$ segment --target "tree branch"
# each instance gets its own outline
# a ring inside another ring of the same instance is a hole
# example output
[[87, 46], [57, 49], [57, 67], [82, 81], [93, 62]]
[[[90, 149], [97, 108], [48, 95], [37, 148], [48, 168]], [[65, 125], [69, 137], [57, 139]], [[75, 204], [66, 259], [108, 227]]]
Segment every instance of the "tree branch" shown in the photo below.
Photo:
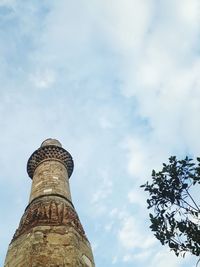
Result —
[[197, 207], [197, 209], [200, 213], [200, 210], [198, 206], [193, 198], [187, 189], [185, 189], [187, 193], [196, 207]]

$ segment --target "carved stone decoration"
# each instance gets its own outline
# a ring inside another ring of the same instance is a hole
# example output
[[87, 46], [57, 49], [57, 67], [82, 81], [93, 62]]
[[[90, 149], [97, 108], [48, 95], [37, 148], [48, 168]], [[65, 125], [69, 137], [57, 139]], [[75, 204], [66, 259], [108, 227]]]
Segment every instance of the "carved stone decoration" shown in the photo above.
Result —
[[69, 152], [64, 149], [64, 148], [53, 145], [49, 145], [47, 146], [41, 147], [34, 152], [30, 157], [27, 164], [27, 171], [30, 178], [33, 178], [34, 172], [38, 165], [42, 162], [46, 160], [57, 160], [64, 164], [67, 169], [68, 173], [69, 178], [70, 177], [73, 171], [74, 165], [72, 157]]
[[81, 224], [78, 216], [75, 210], [71, 207], [65, 202], [61, 199], [45, 199], [41, 198], [41, 199], [32, 202], [28, 207], [23, 216], [12, 240], [12, 242], [20, 236], [25, 233], [29, 232], [33, 227], [38, 226], [65, 226], [72, 227], [83, 237], [87, 240], [84, 230]]
[[62, 144], [57, 139], [47, 138], [41, 145], [30, 157], [27, 164], [27, 172], [31, 179], [33, 179], [32, 183], [31, 192], [28, 205], [25, 210], [18, 227], [9, 246], [4, 265], [4, 267], [55, 267], [95, 267], [95, 265], [91, 247], [72, 202], [69, 179], [73, 171], [74, 166], [72, 157], [69, 152], [62, 148]]

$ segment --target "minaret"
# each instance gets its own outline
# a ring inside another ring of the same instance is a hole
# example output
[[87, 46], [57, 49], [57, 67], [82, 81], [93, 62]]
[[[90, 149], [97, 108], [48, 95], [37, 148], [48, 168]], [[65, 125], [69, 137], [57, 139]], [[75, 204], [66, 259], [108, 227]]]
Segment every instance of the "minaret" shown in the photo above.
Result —
[[27, 170], [28, 174], [32, 180], [32, 186], [29, 203], [22, 217], [19, 225], [9, 246], [4, 267], [93, 267], [95, 266], [91, 248], [72, 202], [69, 184], [69, 179], [73, 171], [73, 160], [70, 154], [63, 148], [59, 141], [52, 139], [47, 139], [42, 143], [41, 147], [34, 152], [29, 159], [27, 165]]

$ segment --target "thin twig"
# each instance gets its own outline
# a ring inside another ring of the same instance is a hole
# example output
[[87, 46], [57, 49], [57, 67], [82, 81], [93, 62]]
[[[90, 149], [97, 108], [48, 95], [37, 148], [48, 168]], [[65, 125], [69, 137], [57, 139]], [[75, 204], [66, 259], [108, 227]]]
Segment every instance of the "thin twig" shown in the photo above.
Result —
[[198, 211], [200, 211], [200, 210], [192, 196], [190, 194], [188, 190], [186, 189], [185, 189], [187, 193], [196, 207], [197, 207]]
[[[200, 211], [198, 207], [196, 208], [198, 209], [195, 208], [182, 198], [182, 201], [190, 207], [197, 212], [199, 212]], [[196, 206], [196, 205], [195, 204], [195, 206]]]

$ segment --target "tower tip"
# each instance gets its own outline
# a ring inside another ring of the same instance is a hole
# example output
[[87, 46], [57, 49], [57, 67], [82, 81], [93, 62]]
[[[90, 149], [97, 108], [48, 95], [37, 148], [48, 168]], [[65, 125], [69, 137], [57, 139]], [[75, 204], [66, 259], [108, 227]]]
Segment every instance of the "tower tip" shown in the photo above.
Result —
[[62, 145], [57, 139], [49, 138], [45, 140], [44, 140], [41, 145], [41, 147], [52, 145], [60, 147], [62, 147]]

